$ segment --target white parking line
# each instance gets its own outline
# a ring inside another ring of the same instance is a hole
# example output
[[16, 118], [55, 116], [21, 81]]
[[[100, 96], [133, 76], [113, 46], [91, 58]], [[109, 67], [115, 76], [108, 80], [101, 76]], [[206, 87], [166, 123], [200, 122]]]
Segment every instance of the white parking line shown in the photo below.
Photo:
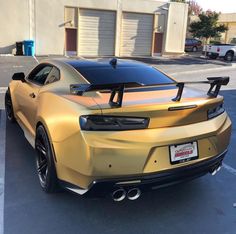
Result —
[[2, 94], [6, 92], [7, 88], [8, 87], [0, 87], [0, 94]]
[[6, 124], [5, 111], [2, 110], [1, 112], [0, 131], [0, 234], [3, 234], [4, 222], [4, 192], [5, 174], [5, 147], [6, 129]]
[[225, 169], [232, 174], [236, 176], [236, 169], [235, 169], [228, 165], [224, 163], [222, 163], [223, 168]]
[[196, 70], [192, 70], [182, 71], [176, 72], [170, 73], [172, 72], [168, 73], [168, 74], [172, 76], [188, 74], [203, 73], [207, 73], [211, 71], [215, 71], [214, 72], [218, 71], [231, 70], [235, 70], [235, 65], [233, 66], [226, 66], [220, 67], [204, 68]]

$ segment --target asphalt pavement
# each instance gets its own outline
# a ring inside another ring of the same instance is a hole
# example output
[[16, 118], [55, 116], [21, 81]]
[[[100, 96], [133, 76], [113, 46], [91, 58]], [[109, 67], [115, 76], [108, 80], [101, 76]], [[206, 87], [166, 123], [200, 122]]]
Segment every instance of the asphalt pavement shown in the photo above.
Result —
[[[232, 78], [229, 86], [223, 89], [221, 93], [225, 98], [225, 105], [233, 123], [232, 139], [222, 170], [213, 177], [209, 174], [193, 181], [143, 194], [137, 201], [125, 201], [118, 204], [107, 198], [99, 199], [87, 199], [68, 192], [61, 192], [51, 195], [46, 194], [41, 190], [35, 170], [35, 155], [34, 151], [25, 139], [22, 131], [18, 125], [6, 122], [1, 118], [1, 126], [6, 126], [6, 133], [5, 140], [0, 139], [0, 145], [5, 141], [5, 150], [1, 149], [5, 157], [5, 182], [4, 191], [5, 195], [4, 214], [4, 233], [9, 234], [21, 233], [25, 234], [58, 233], [99, 233], [103, 234], [118, 233], [167, 234], [171, 233], [212, 234], [236, 234], [236, 208], [234, 204], [236, 200], [236, 160], [234, 144], [236, 144], [236, 69], [230, 66], [222, 64], [203, 64], [199, 61], [192, 62], [184, 61], [174, 62], [161, 60], [156, 65], [154, 60], [148, 62], [157, 66], [162, 66], [162, 70], [172, 75], [179, 80], [202, 80], [209, 76], [223, 76], [228, 75]], [[7, 57], [7, 64], [0, 59], [0, 87], [6, 87], [13, 72], [30, 70], [38, 62], [34, 59], [22, 57], [20, 61], [14, 57], [13, 61]], [[3, 91], [0, 100], [3, 104]], [[206, 87], [198, 86], [204, 89]]]

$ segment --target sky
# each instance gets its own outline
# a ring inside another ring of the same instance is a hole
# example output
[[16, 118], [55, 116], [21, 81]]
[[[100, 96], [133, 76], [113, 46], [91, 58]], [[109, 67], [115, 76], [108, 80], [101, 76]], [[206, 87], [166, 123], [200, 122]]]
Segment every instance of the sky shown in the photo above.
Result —
[[236, 13], [236, 0], [195, 0], [203, 9], [205, 11], [209, 9], [213, 11], [224, 13]]

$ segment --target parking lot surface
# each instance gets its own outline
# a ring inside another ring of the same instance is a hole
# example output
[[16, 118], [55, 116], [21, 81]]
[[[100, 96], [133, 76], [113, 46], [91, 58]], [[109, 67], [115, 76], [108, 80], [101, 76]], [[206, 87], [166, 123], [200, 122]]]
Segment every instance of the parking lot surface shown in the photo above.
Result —
[[[234, 78], [236, 74], [235, 69], [213, 71], [220, 68], [221, 64], [210, 71], [199, 65], [199, 71], [191, 75], [191, 69], [186, 72], [185, 68], [180, 69], [181, 64], [177, 64], [176, 69], [169, 72], [175, 74], [175, 77], [181, 80], [199, 80], [209, 76], [229, 75], [231, 79], [230, 85], [221, 92], [225, 97], [225, 105], [233, 122], [232, 141], [222, 169], [216, 176], [207, 175], [190, 182], [166, 188], [159, 189], [149, 193], [142, 194], [138, 200], [115, 203], [110, 198], [96, 199], [86, 198], [64, 191], [54, 194], [48, 195], [41, 190], [35, 170], [34, 151], [24, 137], [23, 132], [17, 124], [6, 123], [5, 152], [5, 195], [4, 218], [4, 233], [9, 234], [22, 233], [26, 234], [31, 233], [37, 234], [46, 233], [123, 233], [154, 233], [163, 234], [167, 233], [218, 234], [236, 234], [236, 209], [234, 205], [236, 201], [236, 159], [235, 152], [236, 134], [235, 130], [236, 116], [236, 82]], [[30, 64], [26, 61], [19, 63], [22, 69], [29, 70], [36, 61], [30, 59]], [[5, 75], [9, 77], [12, 71], [21, 71], [9, 65], [6, 69]], [[6, 78], [3, 85], [6, 86], [10, 79]], [[164, 64], [167, 68], [168, 73], [168, 65]]]

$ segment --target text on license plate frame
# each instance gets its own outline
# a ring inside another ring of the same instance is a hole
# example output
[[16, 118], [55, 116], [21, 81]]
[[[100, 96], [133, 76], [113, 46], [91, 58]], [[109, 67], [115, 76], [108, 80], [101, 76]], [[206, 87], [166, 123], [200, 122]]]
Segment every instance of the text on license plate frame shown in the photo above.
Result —
[[[182, 163], [197, 159], [199, 158], [198, 143], [197, 141], [192, 141], [194, 142], [190, 142], [181, 144], [173, 145], [169, 146], [170, 163], [173, 165], [174, 164]], [[191, 149], [192, 153], [189, 155], [188, 153]], [[177, 154], [179, 155], [176, 155]]]

